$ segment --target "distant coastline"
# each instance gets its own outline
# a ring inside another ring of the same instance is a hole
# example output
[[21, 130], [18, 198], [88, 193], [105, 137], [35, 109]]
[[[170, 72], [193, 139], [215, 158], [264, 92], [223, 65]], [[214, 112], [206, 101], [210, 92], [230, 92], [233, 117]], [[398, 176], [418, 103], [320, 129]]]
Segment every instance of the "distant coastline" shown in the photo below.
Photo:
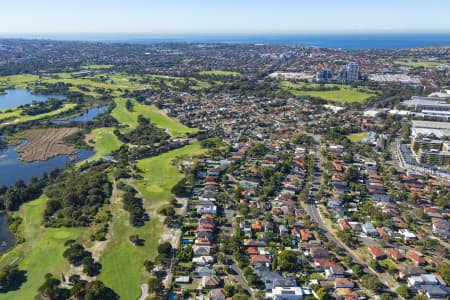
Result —
[[365, 34], [361, 33], [354, 34], [275, 34], [261, 35], [244, 34], [240, 35], [222, 34], [188, 34], [182, 35], [168, 34], [164, 35], [138, 34], [8, 34], [0, 34], [0, 38], [52, 39], [52, 40], [101, 42], [112, 43], [147, 44], [170, 43], [212, 43], [235, 44], [260, 44], [283, 45], [295, 45], [314, 46], [323, 48], [344, 49], [395, 49], [425, 47], [440, 46], [450, 46], [450, 33], [437, 34], [413, 33], [394, 33], [390, 34], [370, 33]]

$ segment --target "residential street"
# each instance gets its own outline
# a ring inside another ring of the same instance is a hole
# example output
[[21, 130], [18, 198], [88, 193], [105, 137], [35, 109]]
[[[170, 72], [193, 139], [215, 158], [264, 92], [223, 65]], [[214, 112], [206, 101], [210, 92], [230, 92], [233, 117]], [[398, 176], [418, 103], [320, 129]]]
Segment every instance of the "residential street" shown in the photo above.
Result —
[[[351, 249], [337, 238], [332, 231], [323, 220], [317, 206], [313, 201], [309, 201], [306, 205], [307, 214], [310, 216], [313, 221], [317, 223], [319, 229], [332, 241], [341, 249], [345, 250], [349, 256], [351, 256], [354, 262], [364, 266], [366, 263]], [[322, 171], [322, 162], [321, 151], [320, 136], [316, 135], [314, 136], [315, 144], [315, 155], [314, 153], [315, 169], [314, 178], [312, 182], [313, 186], [320, 185], [321, 181]], [[390, 274], [386, 273], [381, 274], [369, 268], [365, 268], [365, 271], [378, 277], [381, 282], [388, 287], [391, 292], [395, 292], [398, 285], [394, 279]], [[315, 199], [316, 194], [318, 190], [311, 190], [310, 199]], [[364, 244], [364, 238], [363, 241]]]

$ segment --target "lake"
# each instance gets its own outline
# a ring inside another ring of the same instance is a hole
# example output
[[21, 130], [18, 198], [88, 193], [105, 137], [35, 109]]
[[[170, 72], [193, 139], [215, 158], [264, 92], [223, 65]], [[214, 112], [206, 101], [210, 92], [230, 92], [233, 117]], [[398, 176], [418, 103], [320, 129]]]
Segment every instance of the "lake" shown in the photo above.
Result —
[[15, 238], [13, 234], [9, 231], [7, 220], [7, 215], [1, 212], [0, 217], [0, 254], [7, 251], [8, 250], [14, 246], [15, 242]]
[[108, 108], [108, 106], [102, 106], [98, 107], [89, 109], [84, 113], [83, 114], [69, 119], [63, 120], [54, 120], [53, 123], [58, 124], [67, 124], [73, 122], [86, 122], [91, 120], [97, 116], [107, 112]]
[[[21, 179], [28, 183], [31, 177], [41, 177], [44, 172], [48, 172], [56, 168], [65, 168], [69, 164], [77, 163], [92, 156], [95, 152], [93, 151], [82, 149], [76, 155], [61, 155], [53, 157], [46, 161], [26, 162], [19, 160], [19, 155], [15, 150], [20, 145], [10, 146], [0, 151], [0, 185], [12, 186], [17, 180]], [[72, 156], [76, 159], [71, 160]]]
[[0, 95], [0, 110], [14, 108], [23, 105], [32, 103], [33, 101], [42, 102], [46, 101], [52, 98], [61, 100], [65, 98], [64, 96], [52, 95], [37, 95], [26, 89], [9, 89], [4, 91], [7, 93]]

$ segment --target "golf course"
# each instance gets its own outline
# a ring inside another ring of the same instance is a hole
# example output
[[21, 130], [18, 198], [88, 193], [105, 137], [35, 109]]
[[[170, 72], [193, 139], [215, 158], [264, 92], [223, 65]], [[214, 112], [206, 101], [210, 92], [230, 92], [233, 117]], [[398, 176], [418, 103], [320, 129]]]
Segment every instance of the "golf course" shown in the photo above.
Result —
[[[137, 299], [140, 294], [139, 283], [143, 283], [148, 275], [144, 274], [143, 263], [146, 259], [153, 260], [157, 254], [157, 248], [163, 235], [168, 229], [163, 223], [163, 218], [155, 213], [157, 208], [169, 202], [174, 196], [171, 192], [172, 187], [184, 176], [179, 170], [177, 164], [172, 164], [176, 160], [181, 158], [188, 159], [206, 152], [196, 143], [153, 157], [138, 161], [137, 166], [142, 179], [132, 181], [131, 184], [137, 188], [143, 199], [144, 207], [150, 216], [150, 221], [146, 222], [144, 226], [136, 228], [131, 226], [128, 221], [128, 213], [123, 210], [121, 202], [116, 199], [111, 200], [113, 219], [111, 230], [112, 239], [108, 244], [101, 260], [102, 267], [101, 280], [111, 287], [124, 299]], [[128, 241], [131, 234], [138, 234], [144, 241], [144, 246], [135, 246]]]

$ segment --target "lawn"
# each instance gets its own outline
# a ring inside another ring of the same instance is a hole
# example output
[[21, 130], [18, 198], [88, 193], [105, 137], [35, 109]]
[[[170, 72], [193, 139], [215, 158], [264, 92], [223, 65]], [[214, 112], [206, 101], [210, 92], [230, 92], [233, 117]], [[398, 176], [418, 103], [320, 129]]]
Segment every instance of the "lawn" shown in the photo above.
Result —
[[27, 87], [27, 83], [32, 82], [38, 80], [38, 76], [32, 75], [13, 75], [9, 76], [4, 76], [0, 77], [0, 87], [3, 88], [25, 88]]
[[69, 239], [77, 239], [81, 233], [80, 229], [74, 228], [45, 228], [41, 226], [44, 211], [47, 198], [43, 196], [38, 199], [22, 205], [21, 209], [17, 214], [24, 218], [23, 231], [25, 242], [17, 246], [12, 250], [3, 255], [0, 260], [0, 266], [15, 262], [19, 262], [19, 270], [26, 270], [26, 281], [18, 290], [7, 293], [0, 294], [0, 299], [13, 300], [33, 299], [37, 292], [38, 287], [44, 282], [44, 275], [47, 273], [52, 273], [58, 277], [64, 271], [70, 266], [67, 261], [62, 255], [65, 249], [64, 242]]
[[364, 139], [368, 137], [368, 132], [359, 132], [361, 133], [356, 133], [350, 134], [347, 136], [350, 140], [351, 142], [356, 143], [360, 142]]
[[[162, 154], [155, 157], [144, 159], [138, 162], [138, 167], [142, 174], [142, 179], [134, 181], [134, 184], [142, 194], [144, 207], [150, 215], [150, 219], [143, 227], [137, 228], [130, 226], [128, 221], [129, 215], [122, 208], [122, 202], [112, 200], [113, 222], [111, 228], [113, 237], [101, 259], [102, 269], [100, 279], [113, 289], [124, 299], [137, 299], [140, 294], [139, 284], [144, 283], [147, 277], [143, 270], [143, 261], [147, 259], [154, 259], [157, 254], [157, 248], [161, 237], [167, 228], [163, 225], [162, 220], [155, 212], [159, 206], [169, 201], [172, 197], [171, 188], [183, 177], [173, 163], [174, 159], [202, 154], [205, 150], [198, 144], [194, 144]], [[131, 234], [137, 234], [145, 240], [145, 245], [141, 247], [133, 246], [128, 239]]]
[[85, 69], [92, 70], [105, 69], [109, 69], [113, 67], [115, 65], [86, 65], [88, 66], [83, 66], [80, 68]]
[[306, 87], [311, 88], [319, 88], [321, 84], [309, 83], [295, 83], [284, 81], [281, 84], [282, 89], [286, 90], [298, 97], [303, 97], [307, 96], [321, 98], [328, 101], [335, 102], [354, 102], [363, 103], [376, 94], [374, 92], [367, 89], [359, 88], [354, 88], [348, 85], [325, 84], [324, 87], [338, 87], [338, 90], [320, 91], [311, 91], [303, 90], [301, 89]]
[[229, 71], [217, 70], [211, 70], [209, 71], [200, 71], [199, 74], [202, 75], [208, 75], [225, 76], [238, 76], [241, 74], [238, 72]]
[[92, 157], [87, 160], [89, 161], [94, 161], [99, 159], [103, 156], [110, 154], [114, 151], [120, 148], [122, 144], [114, 133], [114, 128], [97, 128], [92, 131], [91, 134], [93, 138], [94, 142], [94, 147], [96, 154]]
[[111, 117], [112, 116], [122, 125], [133, 127], [136, 127], [138, 123], [137, 121], [137, 117], [138, 115], [134, 112], [127, 111], [126, 104], [127, 99], [123, 98], [115, 98], [114, 101], [115, 99], [116, 106], [111, 113]]
[[143, 179], [135, 182], [146, 200], [163, 203], [172, 197], [171, 188], [183, 177], [178, 170], [171, 162], [177, 158], [188, 157], [200, 154], [205, 152], [205, 150], [201, 148], [200, 144], [197, 143], [192, 145], [187, 146], [162, 154], [158, 156], [140, 160], [137, 164], [138, 169], [142, 172]]
[[164, 112], [153, 105], [151, 106], [138, 103], [133, 100], [133, 111], [127, 110], [126, 105], [127, 98], [115, 98], [116, 105], [111, 114], [114, 118], [116, 118], [120, 124], [129, 126], [133, 128], [137, 126], [138, 124], [137, 120], [139, 115], [143, 116], [150, 119], [152, 123], [161, 128], [168, 130], [172, 137], [177, 138], [186, 136], [188, 134], [197, 132], [197, 129], [190, 128], [184, 125], [177, 119], [167, 116]]
[[[76, 104], [72, 103], [65, 103], [64, 106], [56, 110], [47, 113], [31, 116], [25, 115], [21, 115], [21, 109], [10, 109], [9, 112], [4, 111], [0, 111], [0, 122], [6, 119], [15, 118], [15, 119], [11, 121], [5, 123], [10, 123], [15, 124], [22, 123], [30, 121], [42, 119], [48, 117], [55, 116], [72, 109], [76, 107]], [[0, 125], [0, 127], [6, 124], [4, 123]]]
[[199, 130], [191, 128], [184, 125], [178, 120], [170, 117], [165, 114], [165, 112], [159, 109], [155, 105], [150, 106], [141, 104], [135, 104], [134, 108], [136, 112], [146, 117], [150, 118], [151, 122], [157, 126], [163, 128], [167, 129], [171, 136], [175, 138], [183, 137], [188, 134], [195, 133]]
[[450, 63], [445, 61], [439, 60], [433, 60], [419, 59], [406, 58], [402, 59], [398, 59], [393, 62], [397, 64], [418, 68], [422, 67], [425, 68], [433, 68]]

